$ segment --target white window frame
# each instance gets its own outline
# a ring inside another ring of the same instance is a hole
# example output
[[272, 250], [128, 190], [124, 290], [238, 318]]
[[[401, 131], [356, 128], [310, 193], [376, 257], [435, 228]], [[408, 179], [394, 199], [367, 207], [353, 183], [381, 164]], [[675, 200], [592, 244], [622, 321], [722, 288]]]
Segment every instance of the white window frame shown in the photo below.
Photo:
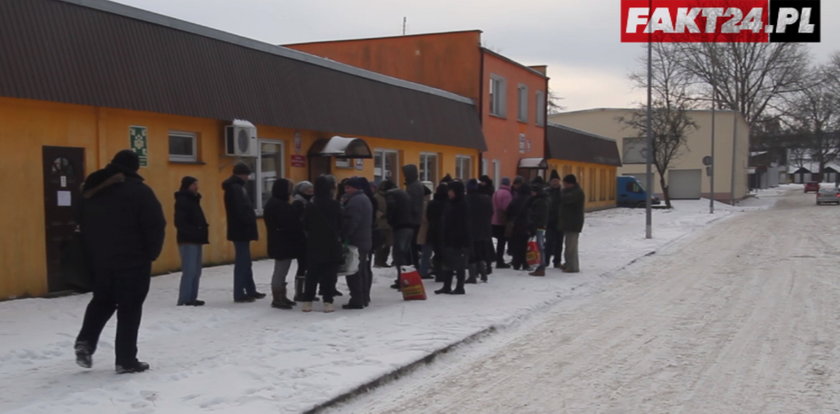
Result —
[[[458, 179], [465, 180], [472, 178], [476, 178], [468, 176], [472, 173], [472, 156], [466, 155], [456, 155], [455, 159], [456, 165], [455, 172]], [[464, 175], [464, 170], [461, 164], [465, 161], [469, 163], [468, 167], [468, 171], [466, 171], [466, 175]], [[461, 170], [462, 174], [459, 175], [458, 172], [459, 168]]]
[[490, 104], [489, 113], [494, 116], [506, 118], [507, 114], [506, 100], [507, 96], [506, 91], [506, 80], [504, 77], [494, 74], [490, 74], [490, 91], [489, 89]]
[[[421, 182], [429, 181], [436, 185], [438, 183], [433, 180], [430, 180], [428, 176], [429, 169], [428, 168], [428, 157], [432, 156], [436, 159], [435, 166], [436, 170], [435, 173], [436, 179], [440, 179], [439, 175], [441, 170], [440, 165], [440, 154], [432, 152], [421, 152], [419, 155], [419, 164], [422, 165], [422, 168], [418, 168], [421, 175], [419, 178]], [[421, 176], [424, 172], [427, 176]]]
[[518, 99], [518, 105], [517, 118], [519, 122], [527, 123], [529, 118], [528, 117], [528, 108], [529, 98], [528, 89], [527, 85], [523, 84], [519, 84], [517, 89]]
[[538, 90], [536, 92], [536, 110], [535, 121], [537, 126], [545, 126], [545, 115], [547, 111], [546, 95], [544, 91]]
[[255, 171], [253, 174], [255, 182], [255, 210], [257, 214], [261, 216], [263, 213], [263, 206], [267, 200], [264, 200], [262, 196], [262, 186], [264, 178], [262, 168], [262, 160], [263, 156], [262, 149], [262, 144], [266, 143], [269, 144], [279, 145], [280, 149], [279, 165], [278, 166], [279, 173], [276, 179], [285, 178], [285, 158], [286, 154], [284, 141], [277, 139], [268, 139], [258, 138], [258, 155], [256, 158], [256, 166]]
[[[192, 132], [169, 130], [167, 138], [167, 146], [168, 146], [169, 142], [170, 137], [177, 136], [175, 137], [190, 138], [192, 141], [192, 156], [186, 155], [168, 153], [170, 163], [171, 162], [193, 163], [198, 162], [198, 133]], [[167, 147], [168, 152], [170, 151]]]
[[[373, 152], [374, 154], [374, 171], [376, 167], [376, 157], [383, 156], [382, 164], [385, 165], [385, 159], [384, 155], [389, 154], [396, 154], [396, 164], [394, 170], [394, 175], [392, 178], [393, 183], [399, 186], [400, 182], [400, 168], [399, 168], [401, 164], [400, 159], [400, 154], [399, 150], [382, 148], [374, 148]], [[375, 179], [375, 170], [374, 172], [374, 181]]]

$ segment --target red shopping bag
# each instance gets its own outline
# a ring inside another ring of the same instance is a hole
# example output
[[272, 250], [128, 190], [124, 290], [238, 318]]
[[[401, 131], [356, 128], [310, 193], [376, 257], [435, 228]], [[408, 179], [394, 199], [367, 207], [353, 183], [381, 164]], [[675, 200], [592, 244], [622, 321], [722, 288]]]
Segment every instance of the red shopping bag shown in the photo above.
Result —
[[529, 265], [541, 265], [541, 257], [539, 247], [535, 240], [531, 240], [528, 244], [526, 256], [526, 260]]
[[418, 271], [412, 267], [405, 267], [400, 276], [400, 285], [404, 300], [408, 301], [415, 300], [426, 300], [427, 298], [424, 285], [423, 284], [422, 279]]

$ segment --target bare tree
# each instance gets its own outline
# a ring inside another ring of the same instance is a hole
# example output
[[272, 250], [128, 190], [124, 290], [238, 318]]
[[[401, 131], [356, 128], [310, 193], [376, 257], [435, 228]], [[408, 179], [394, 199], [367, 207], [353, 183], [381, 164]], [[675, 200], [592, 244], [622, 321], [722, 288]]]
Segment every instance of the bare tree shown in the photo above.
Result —
[[562, 112], [566, 107], [560, 103], [564, 98], [560, 96], [553, 90], [549, 88], [547, 95], [546, 103], [549, 116], [555, 114]]
[[804, 88], [810, 60], [804, 45], [794, 43], [696, 43], [692, 44], [681, 44], [678, 51], [680, 57], [676, 59], [687, 73], [692, 76], [706, 97], [711, 97], [713, 87], [716, 92], [720, 107], [742, 113], [750, 127], [758, 129], [760, 123], [779, 116], [776, 110], [786, 96], [799, 92]]
[[[653, 99], [652, 106], [651, 129], [653, 137], [652, 150], [653, 164], [659, 176], [660, 183], [667, 208], [672, 208], [667, 177], [671, 165], [681, 154], [686, 144], [688, 133], [698, 127], [688, 114], [696, 101], [691, 92], [691, 78], [682, 68], [676, 54], [677, 46], [671, 44], [657, 43], [652, 45], [653, 49], [652, 72], [651, 70]], [[628, 117], [621, 117], [620, 121], [637, 132], [639, 138], [647, 138], [647, 118], [646, 107], [643, 105]], [[647, 73], [634, 73], [629, 76], [639, 88], [647, 88]]]
[[783, 119], [784, 123], [799, 146], [806, 150], [811, 160], [819, 165], [819, 173], [823, 173], [827, 163], [835, 161], [840, 155], [840, 97], [832, 91], [840, 81], [838, 77], [840, 67], [829, 64], [809, 70], [808, 79], [812, 80], [808, 86], [787, 99]]

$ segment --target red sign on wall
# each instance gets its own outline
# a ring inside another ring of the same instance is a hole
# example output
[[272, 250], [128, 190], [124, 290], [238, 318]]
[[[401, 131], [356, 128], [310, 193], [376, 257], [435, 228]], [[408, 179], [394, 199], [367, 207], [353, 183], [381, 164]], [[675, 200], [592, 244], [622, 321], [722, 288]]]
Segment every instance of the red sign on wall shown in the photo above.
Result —
[[301, 168], [305, 168], [306, 166], [306, 157], [303, 155], [291, 155], [291, 165], [292, 167]]

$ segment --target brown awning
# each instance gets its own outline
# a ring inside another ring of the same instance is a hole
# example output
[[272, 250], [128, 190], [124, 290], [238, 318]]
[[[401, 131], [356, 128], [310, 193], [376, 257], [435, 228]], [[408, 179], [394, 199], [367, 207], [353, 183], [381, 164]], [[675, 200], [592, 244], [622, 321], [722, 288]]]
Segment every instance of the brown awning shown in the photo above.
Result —
[[615, 140], [557, 124], [549, 124], [547, 128], [547, 158], [553, 159], [617, 166], [622, 165], [617, 144]]
[[519, 162], [518, 169], [547, 169], [548, 167], [546, 159], [542, 158], [522, 158]]

